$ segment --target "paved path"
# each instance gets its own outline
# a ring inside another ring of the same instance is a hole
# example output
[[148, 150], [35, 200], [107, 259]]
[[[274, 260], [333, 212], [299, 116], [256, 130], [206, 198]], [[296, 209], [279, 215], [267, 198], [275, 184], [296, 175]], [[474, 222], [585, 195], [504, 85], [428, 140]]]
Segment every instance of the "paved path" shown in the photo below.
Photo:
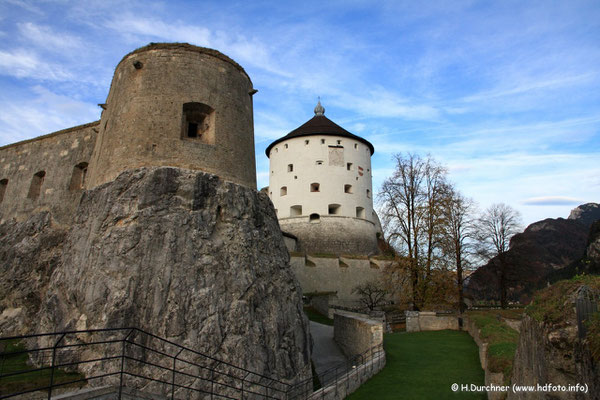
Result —
[[[313, 340], [313, 345], [312, 360], [315, 366], [317, 373], [320, 374], [332, 367], [346, 361], [346, 358], [338, 346], [333, 339], [333, 326], [330, 326], [310, 321], [310, 329]], [[320, 382], [323, 384], [327, 382]]]

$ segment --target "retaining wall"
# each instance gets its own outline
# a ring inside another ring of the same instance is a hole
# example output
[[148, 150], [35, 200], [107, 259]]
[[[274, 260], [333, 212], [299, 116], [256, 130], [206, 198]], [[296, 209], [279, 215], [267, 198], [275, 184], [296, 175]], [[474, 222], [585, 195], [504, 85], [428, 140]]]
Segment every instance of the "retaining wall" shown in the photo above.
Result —
[[383, 341], [383, 324], [379, 321], [372, 320], [354, 315], [337, 312], [334, 315], [334, 340], [340, 347], [346, 356], [351, 357], [355, 355], [360, 354], [376, 346], [382, 345]]
[[443, 330], [447, 329], [454, 330], [459, 330], [459, 326], [458, 317], [454, 315], [447, 315], [439, 316], [434, 312], [405, 311], [406, 319], [406, 332], [431, 331]]
[[[475, 323], [466, 317], [463, 319], [465, 327], [476, 343], [479, 349], [479, 355], [481, 366], [485, 373], [485, 385], [487, 386], [491, 385], [502, 386], [504, 381], [503, 373], [498, 373], [490, 372], [488, 368], [488, 343], [481, 338], [480, 331], [476, 326]], [[488, 400], [500, 400], [506, 397], [506, 392], [487, 392]]]

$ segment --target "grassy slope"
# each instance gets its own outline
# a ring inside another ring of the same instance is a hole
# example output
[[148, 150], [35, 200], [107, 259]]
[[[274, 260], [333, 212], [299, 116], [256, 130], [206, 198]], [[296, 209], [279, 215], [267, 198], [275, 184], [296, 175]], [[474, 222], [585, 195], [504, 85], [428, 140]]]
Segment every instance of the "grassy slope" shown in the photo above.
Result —
[[488, 352], [488, 367], [491, 372], [503, 372], [505, 379], [505, 383], [508, 383], [511, 375], [514, 356], [518, 345], [519, 333], [498, 319], [498, 315], [509, 318], [515, 318], [519, 319], [522, 317], [523, 309], [516, 310], [502, 310], [468, 311], [469, 318], [473, 320], [475, 324], [480, 330], [481, 338], [485, 341], [489, 343]]
[[[596, 275], [578, 275], [570, 279], [559, 281], [550, 286], [535, 293], [533, 301], [525, 310], [527, 314], [539, 322], [550, 324], [564, 324], [570, 319], [572, 323], [576, 323], [575, 316], [572, 303], [576, 296], [577, 289], [583, 285], [587, 286], [596, 293], [600, 293], [600, 276]], [[600, 361], [600, 312], [595, 312], [587, 323], [588, 332], [587, 339], [590, 349], [595, 360]]]
[[453, 331], [435, 331], [433, 332], [399, 333], [386, 334], [384, 338], [387, 360], [386, 367], [348, 398], [352, 400], [363, 399], [455, 399], [487, 399], [485, 393], [479, 393], [451, 392], [451, 383], [484, 385], [484, 373], [480, 366], [477, 346], [471, 337], [465, 332]]

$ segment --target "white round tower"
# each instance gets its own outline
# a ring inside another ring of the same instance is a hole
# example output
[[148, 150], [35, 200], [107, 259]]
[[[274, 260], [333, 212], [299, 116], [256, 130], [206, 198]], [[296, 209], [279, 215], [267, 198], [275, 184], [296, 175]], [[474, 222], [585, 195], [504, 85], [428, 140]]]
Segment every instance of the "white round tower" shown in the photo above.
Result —
[[266, 153], [270, 160], [269, 195], [275, 207], [282, 231], [295, 235], [298, 239], [298, 250], [310, 253], [323, 253], [368, 255], [377, 253], [377, 242], [378, 220], [373, 211], [372, 190], [371, 156], [374, 152], [374, 146], [366, 140], [347, 131], [324, 116], [325, 111], [319, 101], [315, 109], [315, 116], [304, 124], [268, 146]]

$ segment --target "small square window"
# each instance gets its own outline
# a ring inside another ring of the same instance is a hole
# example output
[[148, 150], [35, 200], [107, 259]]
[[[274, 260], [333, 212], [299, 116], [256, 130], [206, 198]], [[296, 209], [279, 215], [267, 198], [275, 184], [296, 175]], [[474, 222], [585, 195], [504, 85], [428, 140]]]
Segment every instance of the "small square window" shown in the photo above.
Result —
[[293, 164], [288, 164], [287, 169], [288, 172], [293, 172]]
[[320, 184], [318, 183], [311, 183], [310, 187], [310, 191], [313, 192], [319, 192], [320, 190]]
[[341, 144], [341, 140], [337, 140], [337, 144], [340, 145]]
[[321, 139], [321, 144], [325, 144], [325, 139]]
[[309, 140], [305, 140], [305, 145], [309, 145]]
[[347, 163], [347, 170], [349, 171], [353, 170], [352, 169], [353, 164], [351, 163]]
[[288, 144], [285, 144], [284, 147], [286, 149], [288, 149]]

